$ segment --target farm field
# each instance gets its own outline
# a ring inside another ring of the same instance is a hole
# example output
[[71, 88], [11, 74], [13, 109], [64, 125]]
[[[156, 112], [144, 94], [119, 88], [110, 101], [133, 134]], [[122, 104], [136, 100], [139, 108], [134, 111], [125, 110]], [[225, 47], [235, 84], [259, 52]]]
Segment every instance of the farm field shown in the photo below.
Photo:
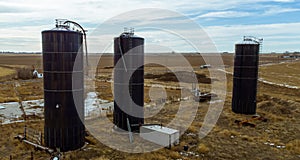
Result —
[[291, 62], [289, 63], [283, 63], [276, 65], [267, 65], [260, 67], [260, 75], [258, 76], [264, 80], [272, 82], [277, 84], [281, 84], [286, 85], [292, 87], [292, 86], [300, 88], [299, 82], [300, 80], [300, 63], [298, 62]]
[[[126, 159], [130, 160], [139, 159], [182, 159], [186, 160], [193, 159], [260, 159], [264, 160], [273, 159], [300, 159], [300, 89], [288, 86], [300, 87], [300, 61], [286, 61], [275, 54], [263, 55], [260, 59], [259, 77], [268, 82], [259, 81], [257, 97], [257, 113], [266, 120], [251, 119], [251, 116], [235, 114], [231, 111], [232, 81], [232, 74], [226, 74], [226, 80], [210, 74], [209, 69], [200, 69], [199, 66], [205, 64], [204, 59], [199, 54], [186, 54], [185, 57], [197, 74], [198, 85], [201, 91], [211, 91], [214, 84], [217, 88], [225, 83], [227, 88], [222, 111], [216, 125], [206, 137], [199, 139], [198, 134], [210, 106], [209, 102], [199, 103], [196, 116], [191, 125], [180, 138], [180, 144], [169, 149], [164, 148], [148, 153], [139, 153], [135, 154], [122, 152], [106, 146], [90, 134], [87, 138], [88, 145], [82, 150], [64, 153], [63, 159], [93, 159], [97, 160], [112, 159]], [[14, 138], [17, 134], [22, 134], [24, 126], [38, 130], [43, 132], [43, 121], [41, 116], [27, 116], [25, 111], [22, 116], [17, 119], [23, 121], [25, 116], [27, 121], [0, 125], [0, 159], [6, 160], [10, 158], [17, 159], [30, 159], [32, 151], [35, 159], [49, 159], [50, 155], [42, 151], [36, 151], [33, 147], [20, 142]], [[171, 71], [162, 66], [148, 63], [145, 67], [145, 102], [151, 104], [149, 92], [152, 85], [171, 86], [176, 88], [166, 88], [168, 102], [155, 116], [145, 119], [146, 123], [157, 123], [168, 124], [175, 116], [180, 103], [181, 91], [176, 89], [179, 85], [174, 75], [167, 74]], [[43, 79], [22, 78], [10, 77], [0, 83], [0, 103], [15, 102], [43, 99]], [[95, 91], [99, 99], [113, 101], [112, 86], [112, 71], [113, 59], [111, 55], [103, 55], [99, 64], [91, 55], [90, 63], [95, 65], [91, 69], [97, 79], [86, 81], [86, 92]], [[37, 69], [42, 70], [41, 55], [0, 55], [0, 72], [5, 76], [18, 73], [19, 68], [26, 67], [31, 69], [33, 65], [38, 66]], [[107, 129], [104, 119], [112, 120], [112, 113], [107, 113], [106, 117], [101, 117], [96, 121], [88, 121], [89, 127], [109, 136], [111, 130]], [[145, 61], [165, 63], [171, 66], [178, 66], [179, 60], [173, 55], [149, 55]], [[233, 54], [222, 54], [223, 65], [229, 73], [232, 69], [233, 61]], [[248, 120], [254, 126], [237, 125], [236, 120], [241, 121]], [[206, 62], [213, 62], [215, 55], [207, 55]], [[185, 145], [189, 146], [189, 151], [183, 151]], [[219, 65], [214, 73], [225, 74], [218, 70]], [[146, 106], [146, 110], [156, 109]], [[186, 87], [191, 90], [191, 85]]]

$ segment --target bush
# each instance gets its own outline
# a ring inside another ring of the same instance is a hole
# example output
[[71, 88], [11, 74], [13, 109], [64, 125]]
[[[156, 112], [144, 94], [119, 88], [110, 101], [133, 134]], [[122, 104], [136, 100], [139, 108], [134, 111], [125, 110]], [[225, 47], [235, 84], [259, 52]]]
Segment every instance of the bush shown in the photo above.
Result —
[[21, 79], [25, 80], [28, 79], [32, 79], [33, 78], [33, 74], [31, 69], [29, 68], [21, 68], [17, 69], [18, 74], [18, 78]]
[[198, 152], [201, 153], [205, 153], [209, 152], [209, 148], [204, 144], [202, 143], [200, 144], [199, 144], [198, 148]]

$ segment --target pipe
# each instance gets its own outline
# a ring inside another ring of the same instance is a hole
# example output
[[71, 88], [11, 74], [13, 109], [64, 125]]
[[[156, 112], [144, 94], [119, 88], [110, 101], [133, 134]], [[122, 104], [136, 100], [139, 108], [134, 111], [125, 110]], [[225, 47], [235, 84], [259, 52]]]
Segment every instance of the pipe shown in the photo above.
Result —
[[55, 151], [54, 150], [43, 146], [29, 141], [21, 135], [19, 135], [14, 138], [16, 138], [23, 142], [33, 146], [36, 148], [46, 151], [50, 154], [51, 154]]
[[77, 26], [82, 30], [85, 42], [85, 47], [86, 57], [86, 62], [88, 67], [88, 56], [87, 47], [86, 32], [82, 26], [76, 22], [68, 20], [64, 22], [64, 24], [71, 23], [72, 23]]

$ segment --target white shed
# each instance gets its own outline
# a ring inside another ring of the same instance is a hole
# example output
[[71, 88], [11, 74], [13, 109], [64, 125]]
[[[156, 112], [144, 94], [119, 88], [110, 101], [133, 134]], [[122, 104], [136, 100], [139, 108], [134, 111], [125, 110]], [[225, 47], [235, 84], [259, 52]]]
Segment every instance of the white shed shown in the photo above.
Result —
[[170, 146], [179, 144], [179, 132], [178, 130], [165, 127], [158, 125], [150, 125], [148, 126], [142, 126], [140, 129], [140, 137], [142, 137], [144, 139], [159, 145], [161, 145], [165, 147], [172, 147]]

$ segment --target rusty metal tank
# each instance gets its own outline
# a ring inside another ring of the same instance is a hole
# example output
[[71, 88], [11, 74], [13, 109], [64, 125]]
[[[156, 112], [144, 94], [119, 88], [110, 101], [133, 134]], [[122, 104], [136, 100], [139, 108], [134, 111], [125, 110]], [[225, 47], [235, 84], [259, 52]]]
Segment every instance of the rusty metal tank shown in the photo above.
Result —
[[[114, 38], [114, 66], [115, 64], [114, 73], [114, 104], [113, 123], [120, 129], [128, 131], [128, 127], [127, 120], [128, 119], [131, 126], [131, 131], [139, 131], [139, 126], [144, 124], [144, 114], [143, 110], [144, 102], [144, 38], [139, 37], [135, 36], [133, 32], [124, 32], [118, 37]], [[129, 74], [132, 73], [132, 75], [129, 80], [129, 82], [125, 80], [126, 74]], [[131, 101], [124, 96], [129, 90]], [[122, 57], [127, 54], [127, 58]], [[116, 66], [117, 63], [120, 63], [121, 65]], [[140, 107], [142, 108], [135, 108], [132, 106]], [[134, 112], [139, 116], [134, 116]], [[129, 112], [124, 112], [125, 109]]]
[[244, 42], [235, 45], [234, 68], [233, 86], [232, 107], [232, 111], [236, 113], [245, 114], [256, 114], [256, 99], [257, 89], [258, 71], [259, 53], [260, 47], [260, 43], [248, 42]]
[[50, 148], [58, 149], [62, 152], [78, 149], [84, 145], [85, 129], [83, 120], [84, 118], [84, 103], [83, 96], [84, 92], [83, 71], [83, 52], [82, 48], [83, 40], [83, 34], [79, 31], [75, 31], [63, 25], [56, 25], [56, 28], [49, 30], [42, 31], [42, 49], [43, 57], [44, 79], [44, 115], [45, 119], [44, 134], [44, 141], [46, 146]]

